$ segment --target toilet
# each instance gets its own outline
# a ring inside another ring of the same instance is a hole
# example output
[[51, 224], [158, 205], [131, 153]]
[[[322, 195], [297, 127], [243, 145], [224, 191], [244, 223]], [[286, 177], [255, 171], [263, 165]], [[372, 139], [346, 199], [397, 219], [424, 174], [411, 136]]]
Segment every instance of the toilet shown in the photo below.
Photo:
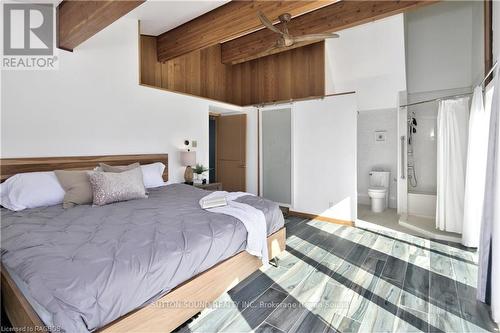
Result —
[[386, 171], [371, 171], [369, 174], [369, 184], [368, 195], [371, 200], [371, 210], [376, 213], [382, 212], [388, 207], [389, 199], [390, 172]]

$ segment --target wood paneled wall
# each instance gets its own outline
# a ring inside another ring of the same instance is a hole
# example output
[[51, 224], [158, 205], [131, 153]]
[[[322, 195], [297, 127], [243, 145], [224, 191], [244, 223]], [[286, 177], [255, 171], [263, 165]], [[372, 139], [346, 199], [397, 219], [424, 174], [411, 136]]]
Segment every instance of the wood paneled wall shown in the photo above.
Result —
[[272, 55], [245, 62], [231, 66], [231, 74], [227, 91], [227, 98], [230, 103], [241, 105], [246, 105], [316, 96], [322, 96], [325, 92], [325, 58], [324, 41]]
[[222, 64], [220, 57], [220, 45], [216, 45], [202, 50], [195, 51], [162, 63], [157, 61], [156, 37], [150, 36], [141, 36], [141, 83], [180, 92], [222, 101], [226, 101], [227, 76], [231, 66]]
[[150, 36], [141, 35], [140, 40], [140, 83], [158, 87], [162, 87], [162, 64], [157, 61], [156, 37]]
[[141, 83], [180, 92], [222, 101], [239, 105], [248, 105], [274, 101], [324, 95], [325, 76], [324, 65], [324, 43], [321, 42], [273, 55], [234, 65], [226, 65], [221, 62], [220, 44], [213, 46], [181, 56], [163, 63], [157, 62], [156, 38], [152, 36], [141, 36]]

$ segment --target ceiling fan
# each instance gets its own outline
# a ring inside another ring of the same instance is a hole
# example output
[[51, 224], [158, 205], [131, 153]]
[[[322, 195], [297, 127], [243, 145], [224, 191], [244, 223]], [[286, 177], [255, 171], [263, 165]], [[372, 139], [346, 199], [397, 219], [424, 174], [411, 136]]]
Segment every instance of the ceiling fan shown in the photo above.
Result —
[[307, 41], [317, 41], [329, 38], [338, 38], [340, 35], [333, 33], [310, 34], [299, 36], [293, 36], [289, 34], [287, 23], [292, 19], [291, 14], [286, 13], [279, 15], [278, 19], [282, 25], [282, 31], [273, 25], [272, 21], [261, 12], [259, 12], [258, 16], [261, 22], [265, 27], [274, 32], [280, 35], [279, 39], [276, 42], [274, 48], [290, 47], [296, 43]]

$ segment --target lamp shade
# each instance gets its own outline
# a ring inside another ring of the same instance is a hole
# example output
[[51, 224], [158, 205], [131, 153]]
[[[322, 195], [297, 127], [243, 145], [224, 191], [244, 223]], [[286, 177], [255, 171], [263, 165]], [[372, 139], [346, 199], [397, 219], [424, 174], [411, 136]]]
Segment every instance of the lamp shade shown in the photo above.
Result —
[[192, 166], [196, 164], [196, 152], [194, 151], [182, 151], [181, 154], [181, 164], [184, 166]]

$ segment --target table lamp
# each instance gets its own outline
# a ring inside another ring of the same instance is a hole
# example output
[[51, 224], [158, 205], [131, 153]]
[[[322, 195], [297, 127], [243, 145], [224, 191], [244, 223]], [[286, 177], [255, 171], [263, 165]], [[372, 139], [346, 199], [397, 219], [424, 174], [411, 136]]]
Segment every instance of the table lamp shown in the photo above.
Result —
[[193, 171], [191, 167], [191, 166], [196, 164], [196, 153], [195, 151], [191, 151], [187, 150], [189, 151], [182, 151], [181, 154], [181, 164], [186, 167], [184, 175], [185, 183], [188, 184], [193, 184]]

